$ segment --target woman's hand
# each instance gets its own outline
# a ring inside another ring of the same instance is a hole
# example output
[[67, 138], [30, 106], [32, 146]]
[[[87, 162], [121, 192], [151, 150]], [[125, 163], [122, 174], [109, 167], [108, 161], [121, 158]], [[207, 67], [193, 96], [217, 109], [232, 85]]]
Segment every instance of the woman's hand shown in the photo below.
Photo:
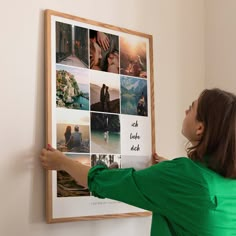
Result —
[[53, 148], [49, 145], [48, 145], [47, 149], [43, 148], [40, 157], [40, 159], [43, 167], [48, 170], [58, 170], [56, 171], [62, 170], [67, 172], [71, 177], [75, 179], [78, 184], [87, 187], [87, 177], [90, 166], [87, 166], [81, 163], [66, 156], [61, 152]]
[[164, 161], [168, 161], [168, 159], [164, 157], [160, 156], [156, 153], [155, 152], [152, 156], [152, 164], [156, 164], [161, 162]]
[[47, 149], [42, 149], [40, 157], [40, 160], [43, 167], [48, 170], [63, 170], [63, 165], [65, 161], [67, 158], [63, 153], [53, 148], [49, 145], [48, 145]]

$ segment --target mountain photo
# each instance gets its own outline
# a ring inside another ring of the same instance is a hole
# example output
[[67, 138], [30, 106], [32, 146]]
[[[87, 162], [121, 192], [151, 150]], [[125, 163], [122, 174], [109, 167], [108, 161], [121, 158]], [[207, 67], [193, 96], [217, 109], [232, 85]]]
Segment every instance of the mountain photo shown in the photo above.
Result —
[[121, 96], [121, 113], [124, 114], [137, 115], [144, 116], [148, 116], [148, 105], [147, 96], [148, 98], [147, 91], [147, 81], [143, 79], [140, 79], [132, 77], [125, 76], [121, 76], [120, 84]]

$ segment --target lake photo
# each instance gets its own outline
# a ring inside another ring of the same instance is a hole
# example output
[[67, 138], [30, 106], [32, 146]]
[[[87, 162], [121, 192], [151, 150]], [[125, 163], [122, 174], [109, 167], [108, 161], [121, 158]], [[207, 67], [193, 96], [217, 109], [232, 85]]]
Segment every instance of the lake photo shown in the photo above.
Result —
[[137, 115], [144, 116], [148, 116], [148, 102], [147, 97], [148, 99], [147, 90], [147, 81], [143, 79], [141, 79], [125, 76], [121, 76], [120, 87], [121, 85], [120, 91], [121, 89], [121, 113], [124, 114]]

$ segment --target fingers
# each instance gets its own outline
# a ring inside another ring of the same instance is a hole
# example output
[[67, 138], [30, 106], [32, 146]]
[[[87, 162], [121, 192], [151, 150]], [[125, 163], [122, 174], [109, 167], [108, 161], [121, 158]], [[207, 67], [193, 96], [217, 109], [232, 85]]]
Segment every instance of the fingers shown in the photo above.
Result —
[[154, 159], [158, 158], [158, 157], [157, 153], [154, 153], [153, 156]]
[[102, 45], [102, 46], [105, 51], [109, 49], [109, 40], [107, 36], [102, 43], [101, 41]]
[[156, 153], [154, 153], [152, 157], [152, 159], [154, 164], [158, 163], [162, 161], [162, 157], [161, 157]]
[[55, 147], [54, 149], [49, 143], [47, 146], [47, 150], [50, 151], [56, 151]]
[[152, 164], [157, 164], [158, 163], [157, 158], [157, 154], [153, 154], [152, 159]]
[[52, 147], [50, 146], [52, 145], [47, 145], [47, 148], [42, 149], [40, 156], [39, 156], [42, 167], [47, 170], [61, 170], [62, 166], [62, 161], [63, 163], [64, 158], [66, 158], [62, 153]]
[[47, 149], [43, 148], [41, 152], [41, 155], [46, 155], [47, 151]]
[[[47, 156], [48, 152], [50, 152], [50, 150], [48, 150], [48, 148], [47, 149], [43, 148], [41, 152], [41, 155], [39, 156], [41, 163], [42, 167], [45, 169], [49, 169], [48, 166]], [[50, 145], [49, 149], [51, 149], [51, 147]]]
[[97, 41], [100, 46], [106, 51], [109, 49], [110, 45], [110, 41], [107, 35], [101, 32], [97, 32]]
[[160, 156], [156, 153], [154, 153], [152, 159], [153, 163], [156, 164], [154, 163], [159, 163], [165, 161], [169, 160], [168, 159], [164, 157]]

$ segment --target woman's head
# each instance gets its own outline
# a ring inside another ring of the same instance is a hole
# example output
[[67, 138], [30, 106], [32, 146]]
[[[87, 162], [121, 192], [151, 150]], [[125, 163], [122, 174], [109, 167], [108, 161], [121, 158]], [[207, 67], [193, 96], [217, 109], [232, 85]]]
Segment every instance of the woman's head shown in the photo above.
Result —
[[115, 49], [113, 50], [112, 51], [107, 53], [104, 63], [103, 67], [103, 71], [105, 71], [115, 73], [119, 73], [119, 51]]
[[206, 162], [208, 167], [222, 175], [227, 177], [236, 178], [236, 97], [234, 94], [218, 89], [205, 89], [200, 95], [198, 99], [195, 103], [195, 119], [194, 123], [195, 131], [195, 142], [190, 141], [194, 145], [190, 148], [188, 148], [188, 154], [191, 159]]
[[66, 129], [65, 133], [66, 132], [67, 133], [71, 133], [71, 126], [67, 126]]
[[203, 122], [197, 119], [198, 100], [196, 100], [192, 102], [192, 103], [185, 112], [185, 117], [183, 121], [182, 129], [182, 133], [192, 144], [194, 146], [199, 143], [204, 131], [204, 127]]

